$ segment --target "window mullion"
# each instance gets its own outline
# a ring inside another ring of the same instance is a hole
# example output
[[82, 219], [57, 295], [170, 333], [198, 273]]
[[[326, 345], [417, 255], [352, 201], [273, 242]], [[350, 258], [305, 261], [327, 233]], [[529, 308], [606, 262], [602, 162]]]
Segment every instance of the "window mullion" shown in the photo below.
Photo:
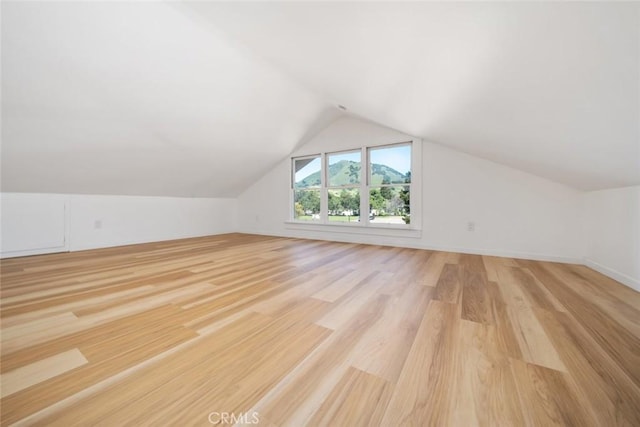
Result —
[[361, 177], [360, 186], [361, 190], [360, 203], [360, 221], [365, 226], [369, 226], [369, 214], [370, 210], [369, 201], [369, 185], [370, 169], [368, 151], [368, 147], [362, 147], [361, 152], [361, 159], [363, 160], [361, 163], [361, 173], [365, 175]]
[[320, 215], [321, 223], [328, 224], [328, 169], [327, 154], [323, 152], [321, 155], [321, 171], [322, 169], [321, 178], [321, 206]]

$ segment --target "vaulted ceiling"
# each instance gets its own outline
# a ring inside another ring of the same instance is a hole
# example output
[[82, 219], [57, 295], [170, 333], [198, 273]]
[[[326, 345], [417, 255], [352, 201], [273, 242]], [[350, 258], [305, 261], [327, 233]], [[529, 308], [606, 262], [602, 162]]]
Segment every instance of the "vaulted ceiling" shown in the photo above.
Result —
[[585, 190], [640, 184], [640, 3], [355, 3], [80, 2], [2, 2], [2, 191], [234, 197], [304, 141], [342, 114], [335, 104], [346, 105], [349, 113], [460, 150]]

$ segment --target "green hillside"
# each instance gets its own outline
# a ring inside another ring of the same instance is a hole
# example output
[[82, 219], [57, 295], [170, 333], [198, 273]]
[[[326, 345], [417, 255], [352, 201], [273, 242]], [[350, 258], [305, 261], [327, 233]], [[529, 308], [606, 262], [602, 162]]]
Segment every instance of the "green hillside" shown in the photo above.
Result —
[[[355, 162], [347, 160], [343, 160], [334, 164], [329, 167], [329, 174], [332, 178], [332, 185], [346, 185], [356, 183], [356, 178], [359, 165]], [[401, 184], [405, 182], [405, 175], [388, 166], [379, 164], [372, 164], [372, 185], [380, 185], [384, 181], [384, 182]], [[320, 185], [320, 172], [318, 171], [304, 178], [296, 187], [301, 188]]]

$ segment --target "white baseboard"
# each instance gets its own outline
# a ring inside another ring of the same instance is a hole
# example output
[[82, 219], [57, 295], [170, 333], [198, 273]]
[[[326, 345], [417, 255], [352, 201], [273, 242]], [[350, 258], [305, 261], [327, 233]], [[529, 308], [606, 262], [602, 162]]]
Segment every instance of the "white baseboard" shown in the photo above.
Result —
[[344, 236], [337, 233], [326, 238], [316, 237], [306, 237], [288, 232], [264, 232], [253, 230], [239, 231], [248, 234], [254, 234], [268, 236], [334, 241], [346, 243], [369, 244], [382, 246], [403, 247], [408, 248], [450, 252], [511, 258], [574, 264], [582, 264], [582, 258], [569, 257], [556, 255], [551, 255], [513, 251], [504, 251], [476, 248], [467, 248], [424, 244], [413, 239], [407, 239], [402, 242], [394, 243], [376, 242], [368, 241], [351, 236]]
[[6, 259], [20, 257], [28, 256], [49, 254], [58, 253], [69, 252], [68, 245], [52, 248], [35, 249], [15, 251], [4, 252], [0, 253], [0, 259]]
[[607, 267], [592, 260], [587, 258], [583, 258], [583, 264], [602, 274], [611, 278], [639, 292], [640, 292], [640, 280], [632, 278], [632, 277], [611, 268]]
[[513, 251], [505, 251], [477, 248], [466, 248], [431, 245], [420, 245], [415, 248], [430, 250], [468, 254], [481, 255], [510, 258], [530, 260], [556, 262], [560, 263], [577, 264], [581, 263], [579, 258], [570, 257], [555, 255], [550, 255]]
[[393, 246], [429, 250], [491, 256], [564, 263], [585, 265], [612, 279], [617, 281], [639, 292], [640, 292], [640, 281], [596, 262], [587, 258], [577, 258], [562, 256], [512, 251], [500, 251], [477, 248], [467, 248], [444, 246], [422, 244], [408, 239], [401, 244], [375, 243], [353, 241], [356, 239], [337, 235], [333, 235], [329, 238], [303, 237], [285, 233], [264, 232], [253, 230], [240, 231], [240, 232], [251, 234], [279, 237], [299, 238], [317, 240], [322, 240], [337, 241], [346, 243], [373, 244], [383, 246]]
[[112, 248], [115, 247], [126, 246], [169, 241], [212, 236], [223, 234], [233, 233], [235, 231], [226, 231], [222, 232], [209, 234], [190, 234], [178, 236], [165, 237], [153, 239], [125, 239], [115, 242], [101, 242], [98, 244], [95, 243], [91, 244], [71, 245], [70, 252], [84, 251], [88, 250]]

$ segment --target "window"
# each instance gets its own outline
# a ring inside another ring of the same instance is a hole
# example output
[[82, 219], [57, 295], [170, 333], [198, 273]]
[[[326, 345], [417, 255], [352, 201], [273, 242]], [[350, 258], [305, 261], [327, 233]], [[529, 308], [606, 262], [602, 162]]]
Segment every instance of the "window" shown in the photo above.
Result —
[[321, 162], [320, 155], [311, 157], [294, 159], [293, 176], [293, 190], [294, 194], [293, 201], [293, 219], [300, 221], [319, 221], [321, 209], [321, 191], [322, 185]]
[[329, 222], [358, 222], [360, 213], [361, 160], [361, 151], [338, 153], [327, 154], [327, 176], [328, 218]]
[[418, 204], [411, 200], [412, 180], [412, 156], [413, 142], [381, 146], [363, 147], [354, 150], [325, 153], [292, 159], [292, 219], [297, 222], [313, 222], [322, 224], [402, 228], [416, 228], [416, 224], [411, 223], [411, 207]]
[[369, 149], [369, 204], [370, 222], [377, 224], [410, 224], [411, 159], [411, 145], [397, 145], [385, 147]]

